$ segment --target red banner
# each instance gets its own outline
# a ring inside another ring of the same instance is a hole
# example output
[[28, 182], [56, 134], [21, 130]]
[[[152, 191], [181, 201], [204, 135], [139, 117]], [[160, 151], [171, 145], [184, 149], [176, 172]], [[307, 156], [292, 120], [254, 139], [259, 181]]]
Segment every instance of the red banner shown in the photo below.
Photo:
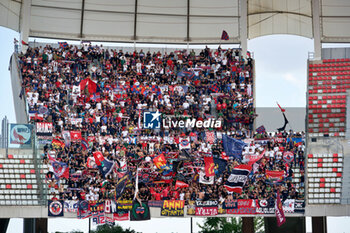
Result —
[[239, 199], [238, 201], [237, 208], [235, 209], [227, 209], [227, 214], [257, 214], [256, 211], [256, 205], [255, 200], [247, 199]]
[[266, 178], [276, 180], [282, 180], [285, 173], [284, 171], [275, 171], [277, 170], [270, 171], [272, 170], [267, 170], [266, 173]]
[[277, 190], [277, 197], [275, 209], [276, 216], [277, 222], [278, 227], [280, 227], [284, 222], [285, 224], [286, 219], [284, 213], [282, 203], [280, 197], [279, 190]]
[[214, 169], [215, 166], [212, 155], [208, 156], [204, 156], [205, 168], [205, 175], [208, 177], [215, 176]]
[[70, 131], [70, 136], [72, 141], [80, 141], [82, 138], [81, 131]]
[[215, 207], [196, 207], [195, 211], [195, 215], [198, 216], [214, 216], [218, 214], [218, 208], [217, 206]]

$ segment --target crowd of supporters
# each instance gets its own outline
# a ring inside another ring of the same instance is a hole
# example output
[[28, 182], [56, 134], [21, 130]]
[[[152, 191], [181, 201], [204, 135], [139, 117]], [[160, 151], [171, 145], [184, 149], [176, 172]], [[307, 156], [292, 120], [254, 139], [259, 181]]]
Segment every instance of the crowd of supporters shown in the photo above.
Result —
[[[253, 60], [249, 58], [244, 60], [239, 49], [204, 49], [198, 53], [184, 50], [167, 53], [152, 53], [141, 50], [130, 53], [84, 43], [80, 46], [62, 44], [56, 48], [50, 46], [30, 48], [20, 56], [23, 94], [26, 98], [32, 122], [52, 122], [54, 127], [53, 134], [56, 141], [61, 141], [62, 145], [46, 145], [43, 162], [51, 166], [47, 177], [51, 193], [57, 193], [61, 199], [73, 200], [77, 199], [94, 200], [119, 198], [132, 200], [135, 195], [135, 183], [139, 183], [137, 197], [144, 200], [163, 200], [167, 199], [190, 200], [208, 200], [273, 198], [278, 188], [283, 198], [304, 199], [304, 154], [303, 133], [283, 132], [274, 135], [264, 132], [256, 133], [253, 129], [255, 117], [253, 86]], [[223, 123], [217, 128], [187, 128], [175, 127], [152, 129], [143, 129], [143, 115], [145, 111], [160, 112], [163, 118], [170, 116], [174, 119], [194, 119], [204, 121], [210, 119], [215, 119]], [[224, 186], [233, 168], [243, 163], [249, 163], [249, 155], [258, 155], [262, 153], [262, 158], [255, 162], [241, 192], [229, 192]], [[247, 142], [240, 158], [226, 156], [222, 141], [223, 134]], [[105, 176], [94, 166], [89, 163], [95, 151], [100, 151], [105, 159], [114, 163], [113, 171]], [[205, 164], [203, 156], [208, 154], [225, 166], [222, 170], [216, 163], [214, 180], [210, 181], [203, 176]], [[50, 163], [52, 159], [67, 164], [69, 169], [69, 178], [56, 178]], [[181, 138], [190, 138], [190, 148], [183, 152], [179, 146]], [[153, 160], [162, 154], [166, 160], [166, 166], [158, 168]], [[267, 171], [283, 172], [283, 176], [275, 179], [266, 176]], [[291, 151], [294, 157], [286, 161], [283, 157], [285, 151]], [[297, 167], [301, 175], [297, 182], [293, 181], [294, 171]], [[79, 132], [77, 138], [72, 138], [68, 132]], [[120, 186], [120, 181], [127, 175], [125, 186]], [[181, 181], [182, 186], [176, 185], [177, 181]], [[83, 142], [87, 142], [88, 146], [82, 146]]]

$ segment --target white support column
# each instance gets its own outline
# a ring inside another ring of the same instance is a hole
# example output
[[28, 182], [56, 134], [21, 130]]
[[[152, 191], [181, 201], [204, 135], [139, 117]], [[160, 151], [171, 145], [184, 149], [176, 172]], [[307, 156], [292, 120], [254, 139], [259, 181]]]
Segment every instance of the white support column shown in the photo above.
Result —
[[247, 39], [248, 31], [247, 33], [248, 25], [247, 26], [248, 9], [247, 0], [239, 0], [240, 12], [241, 12], [240, 19], [240, 40], [242, 52], [242, 56], [246, 59], [247, 55]]
[[[31, 12], [31, 8], [32, 0], [22, 0], [21, 10], [20, 19], [20, 38], [27, 43], [28, 43], [29, 33], [30, 26]], [[26, 51], [28, 46], [22, 45], [22, 52], [24, 52]]]
[[312, 22], [313, 28], [314, 48], [314, 59], [316, 60], [320, 60], [321, 58], [321, 51], [322, 47], [321, 40], [321, 24], [320, 11], [321, 13], [320, 6], [320, 0], [312, 0]]

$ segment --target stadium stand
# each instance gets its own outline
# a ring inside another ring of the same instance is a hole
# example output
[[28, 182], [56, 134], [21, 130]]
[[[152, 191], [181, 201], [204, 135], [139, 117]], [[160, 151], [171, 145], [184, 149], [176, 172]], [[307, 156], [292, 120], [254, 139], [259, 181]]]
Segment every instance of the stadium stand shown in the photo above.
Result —
[[338, 136], [345, 137], [346, 119], [346, 93], [350, 86], [350, 59], [325, 59], [320, 62], [310, 62], [308, 68], [309, 72], [308, 79], [308, 131], [310, 137], [315, 137], [327, 135], [336, 137]]
[[[29, 123], [53, 122], [53, 143], [45, 145], [42, 160], [42, 171], [45, 175], [45, 188], [49, 192], [48, 199], [91, 201], [114, 199], [123, 200], [132, 200], [136, 194], [135, 186], [138, 181], [138, 198], [146, 201], [176, 200], [195, 201], [215, 200], [221, 202], [233, 199], [274, 200], [276, 191], [280, 190], [283, 202], [290, 199], [304, 201], [304, 133], [286, 132], [268, 133], [264, 130], [257, 132], [253, 131], [254, 120], [256, 116], [254, 106], [253, 59], [244, 61], [239, 50], [211, 50], [207, 48], [199, 52], [176, 51], [168, 54], [154, 53], [140, 51], [131, 53], [84, 44], [80, 47], [61, 43], [57, 48], [47, 45], [28, 49], [26, 54], [19, 56], [21, 69], [23, 93], [27, 98]], [[163, 118], [171, 114], [176, 121], [191, 116], [204, 121], [210, 119], [219, 119], [223, 124], [214, 130], [193, 128], [143, 129], [141, 119], [144, 112], [160, 110]], [[230, 187], [229, 176], [235, 168], [249, 163], [249, 173], [247, 181], [239, 187]], [[242, 152], [242, 160], [225, 154], [224, 137], [246, 144]], [[105, 174], [102, 169], [98, 169], [98, 160], [108, 167], [110, 161], [114, 167], [110, 174]], [[215, 166], [213, 177], [208, 176], [206, 156], [213, 157], [211, 164]], [[181, 143], [184, 138], [189, 138], [190, 145]], [[165, 160], [164, 164], [158, 164], [163, 155]], [[94, 152], [101, 152], [101, 157], [95, 156]], [[120, 183], [126, 177], [129, 182]], [[184, 187], [176, 185], [179, 180]], [[183, 146], [191, 150], [181, 150]], [[39, 186], [31, 186], [35, 191]]]

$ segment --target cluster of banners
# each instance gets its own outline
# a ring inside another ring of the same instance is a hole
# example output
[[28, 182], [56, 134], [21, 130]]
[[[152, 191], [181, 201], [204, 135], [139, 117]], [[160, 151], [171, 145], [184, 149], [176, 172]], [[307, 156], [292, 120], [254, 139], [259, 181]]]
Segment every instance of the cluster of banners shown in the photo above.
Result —
[[[156, 208], [160, 210], [160, 216], [173, 217], [184, 217], [185, 215], [198, 216], [235, 215], [243, 215], [276, 214], [276, 208], [283, 208], [278, 211], [285, 213], [304, 213], [305, 205], [304, 200], [287, 199], [283, 203], [277, 204], [278, 200], [265, 200], [240, 199], [236, 200], [226, 200], [222, 203], [215, 201], [188, 201], [187, 205], [184, 200], [141, 201], [123, 200], [116, 201], [112, 200], [98, 201], [79, 201], [75, 200], [67, 201], [48, 201], [48, 217], [64, 217], [64, 213], [76, 213], [78, 219], [91, 218], [94, 224], [103, 224], [108, 223], [112, 224], [116, 221], [141, 221], [151, 219], [150, 208]], [[187, 211], [185, 213], [185, 206], [187, 206]]]

